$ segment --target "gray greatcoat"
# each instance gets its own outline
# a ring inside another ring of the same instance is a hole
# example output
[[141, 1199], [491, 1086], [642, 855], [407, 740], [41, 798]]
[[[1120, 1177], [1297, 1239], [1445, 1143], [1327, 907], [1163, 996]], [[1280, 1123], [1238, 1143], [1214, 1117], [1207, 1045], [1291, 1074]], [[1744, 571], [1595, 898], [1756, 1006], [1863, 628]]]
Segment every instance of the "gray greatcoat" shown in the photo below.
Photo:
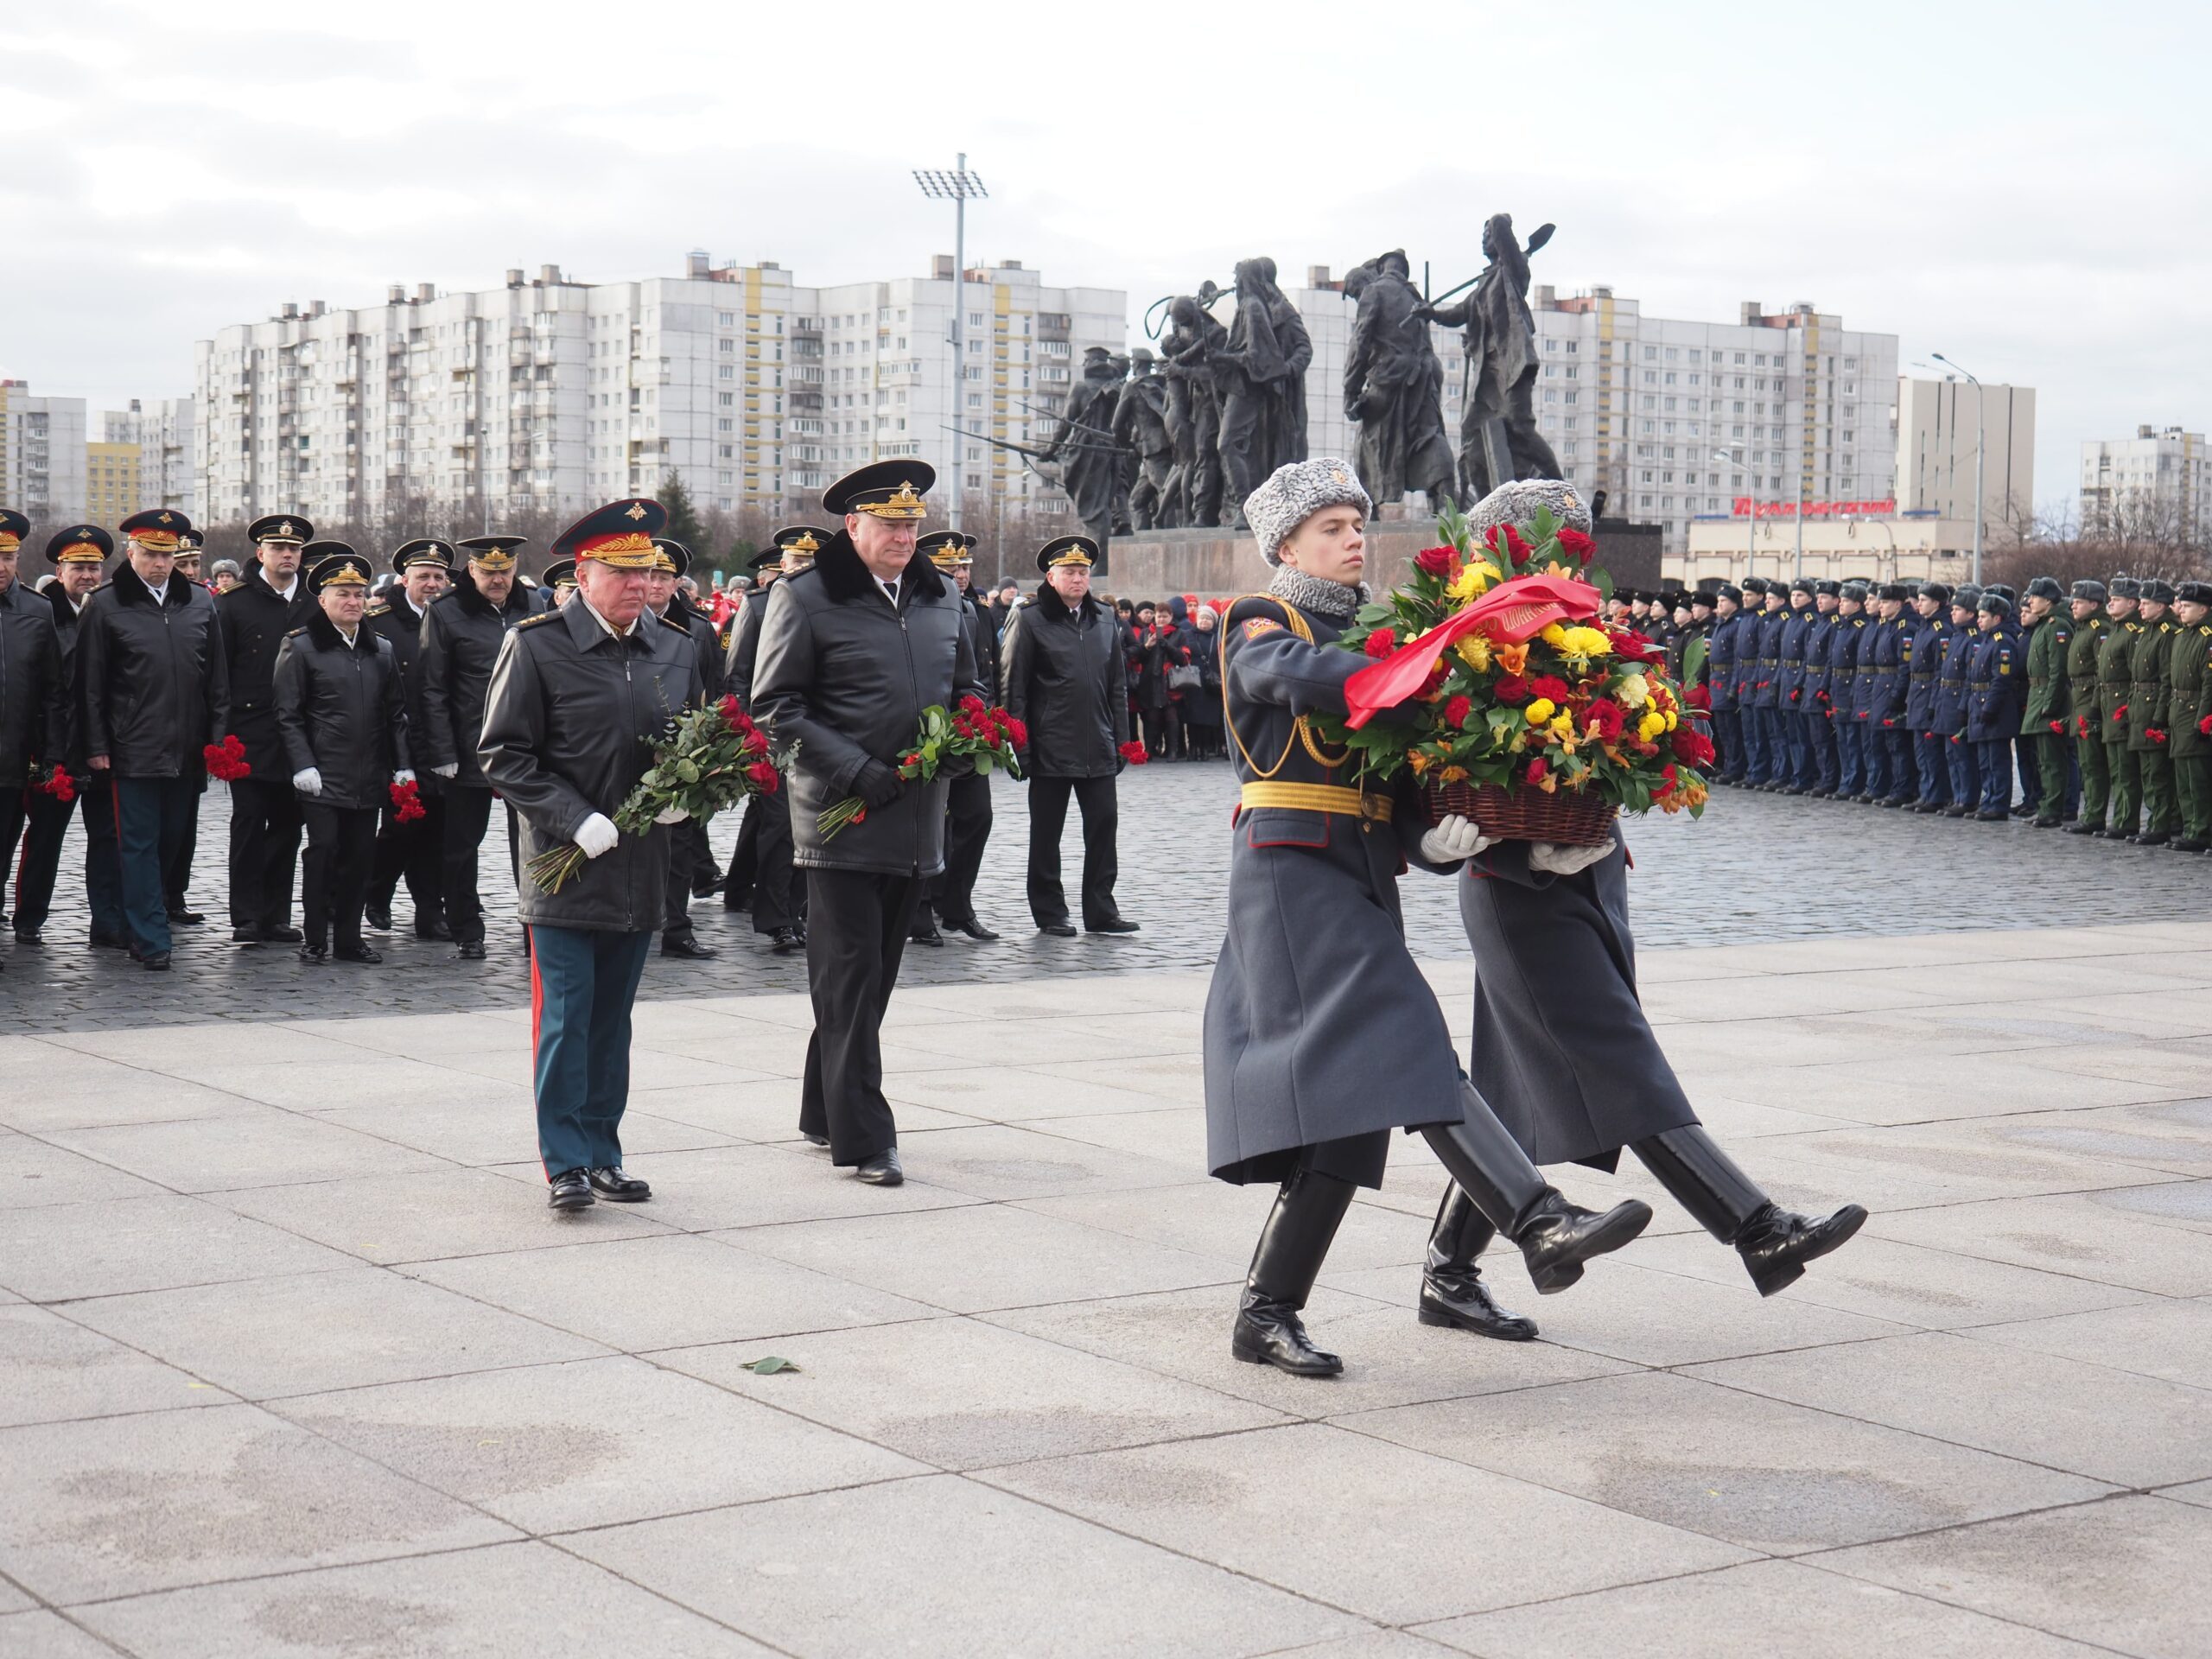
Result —
[[1476, 975], [1471, 1073], [1475, 1087], [1535, 1163], [1580, 1162], [1611, 1171], [1624, 1145], [1698, 1121], [1641, 1008], [1637, 992], [1627, 898], [1625, 846], [1618, 841], [1610, 855], [1579, 874], [1564, 877], [1528, 868], [1529, 842], [1505, 842], [1471, 860], [1459, 883], [1460, 910], [1473, 952]]
[[[1285, 1179], [1302, 1164], [1367, 1186], [1381, 1185], [1389, 1131], [1461, 1118], [1457, 1053], [1435, 997], [1406, 949], [1396, 884], [1423, 827], [1406, 798], [1382, 794], [1392, 818], [1268, 805], [1238, 810], [1229, 879], [1227, 937], [1214, 973], [1205, 1013], [1204, 1047], [1210, 1173], [1236, 1184]], [[1344, 683], [1366, 659], [1329, 645], [1342, 630], [1337, 622], [1268, 596], [1238, 599], [1219, 628], [1234, 760], [1239, 781], [1349, 786], [1351, 767], [1316, 756], [1335, 754], [1305, 726], [1305, 715], [1344, 709]]]

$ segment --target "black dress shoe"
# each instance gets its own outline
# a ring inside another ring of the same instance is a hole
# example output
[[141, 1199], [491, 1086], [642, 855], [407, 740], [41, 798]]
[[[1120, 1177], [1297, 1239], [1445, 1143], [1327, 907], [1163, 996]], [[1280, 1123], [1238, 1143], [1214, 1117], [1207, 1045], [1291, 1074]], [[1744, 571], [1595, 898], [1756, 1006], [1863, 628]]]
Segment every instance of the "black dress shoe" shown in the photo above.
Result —
[[549, 1194], [549, 1207], [559, 1211], [575, 1211], [591, 1206], [596, 1201], [585, 1170], [574, 1168], [551, 1179]]
[[714, 896], [721, 891], [720, 880], [709, 880], [702, 885], [695, 883], [692, 887], [690, 896], [695, 899], [704, 899]]
[[1973, 815], [1978, 822], [2008, 822], [2011, 816], [2008, 812], [2001, 810], [1980, 810]]
[[262, 931], [257, 926], [237, 926], [232, 929], [232, 943], [243, 945], [254, 945], [264, 942]]
[[259, 930], [259, 938], [263, 942], [296, 944], [302, 943], [304, 936], [300, 930], [287, 926], [264, 926]]
[[1531, 1217], [1522, 1223], [1512, 1239], [1521, 1250], [1536, 1289], [1543, 1295], [1567, 1290], [1581, 1278], [1587, 1259], [1620, 1249], [1640, 1234], [1653, 1217], [1649, 1206], [1639, 1200], [1624, 1200], [1602, 1214], [1581, 1209], [1554, 1191], [1547, 1193]]
[[2039, 817], [2032, 820], [2031, 827], [2037, 829], [2061, 828], [2061, 822], [2058, 818]]
[[88, 935], [88, 947], [96, 950], [129, 950], [129, 943], [123, 935], [94, 931]]
[[1090, 933], [1116, 935], [1131, 934], [1140, 931], [1140, 925], [1117, 915], [1100, 923], [1085, 925], [1085, 931]]
[[819, 1135], [812, 1132], [802, 1131], [802, 1137], [810, 1145], [818, 1148], [827, 1149], [830, 1145], [830, 1138], [824, 1135]]
[[440, 917], [433, 916], [427, 918], [417, 917], [415, 925], [415, 936], [419, 940], [432, 942], [450, 942], [454, 937], [448, 925]]
[[1299, 1310], [1286, 1301], [1270, 1298], [1248, 1287], [1244, 1291], [1232, 1332], [1232, 1355], [1241, 1361], [1269, 1365], [1294, 1376], [1319, 1377], [1338, 1376], [1344, 1369], [1340, 1357], [1314, 1346], [1303, 1326]]
[[[2185, 836], [2172, 840], [2168, 844], [2168, 850], [2183, 853], [2201, 853], [2206, 850], [2209, 843]], [[18, 943], [37, 943], [36, 938], [34, 934], [27, 941], [25, 936], [18, 934]]]
[[321, 944], [303, 944], [297, 950], [296, 954], [300, 962], [312, 965], [323, 965], [328, 959], [327, 947]]
[[462, 941], [458, 944], [454, 954], [455, 959], [466, 961], [480, 961], [486, 958], [486, 949], [482, 940]]
[[334, 959], [340, 962], [367, 965], [379, 964], [384, 959], [380, 952], [365, 944], [336, 945], [332, 953]]
[[2024, 817], [2035, 816], [2039, 809], [2033, 805], [2024, 802], [2010, 807], [2009, 816]]
[[642, 1179], [628, 1176], [620, 1166], [594, 1169], [588, 1171], [588, 1185], [594, 1193], [611, 1201], [623, 1203], [644, 1202], [651, 1198], [652, 1191], [648, 1183]]
[[855, 1178], [862, 1183], [882, 1186], [895, 1186], [903, 1184], [903, 1169], [896, 1147], [874, 1156], [862, 1160], [855, 1167]]
[[181, 907], [167, 910], [167, 918], [173, 926], [197, 926], [205, 923], [205, 914]]
[[2148, 847], [2164, 846], [2169, 843], [2172, 838], [2169, 832], [2145, 832], [2129, 838], [2133, 843]]
[[786, 956], [804, 949], [804, 940], [797, 929], [788, 926], [776, 928], [771, 935], [772, 953], [781, 956]]
[[372, 931], [389, 931], [392, 926], [392, 916], [388, 904], [365, 906], [364, 915], [365, 925]]
[[971, 916], [963, 920], [950, 921], [946, 924], [950, 928], [976, 942], [986, 943], [997, 941], [1001, 936], [981, 922], [979, 918]]
[[2062, 827], [2066, 833], [2081, 836], [2096, 835], [2101, 832], [2102, 825], [2085, 820], [2076, 820], [2064, 823]]
[[910, 929], [909, 940], [912, 943], [931, 947], [942, 948], [945, 942], [944, 937], [935, 922], [918, 919]]
[[1070, 922], [1065, 920], [1039, 923], [1039, 930], [1041, 933], [1057, 938], [1075, 938], [1077, 931]]
[[1499, 1308], [1477, 1270], [1471, 1268], [1460, 1273], [1431, 1272], [1424, 1275], [1416, 1318], [1424, 1325], [1457, 1328], [1496, 1339], [1512, 1341], [1532, 1341], [1539, 1333], [1535, 1321]]
[[1761, 1296], [1770, 1297], [1802, 1276], [1805, 1263], [1840, 1248], [1855, 1234], [1867, 1219], [1868, 1212], [1858, 1205], [1847, 1205], [1818, 1221], [1770, 1205], [1750, 1219], [1735, 1245]]
[[170, 969], [172, 963], [171, 952], [165, 950], [145, 952], [138, 957], [141, 966], [149, 971], [166, 971]]
[[719, 953], [713, 948], [705, 946], [690, 935], [683, 935], [671, 938], [664, 938], [660, 950], [662, 957], [696, 960], [713, 960]]
[[44, 942], [41, 931], [36, 928], [17, 928], [15, 932], [16, 944], [20, 947], [35, 947], [43, 945]]

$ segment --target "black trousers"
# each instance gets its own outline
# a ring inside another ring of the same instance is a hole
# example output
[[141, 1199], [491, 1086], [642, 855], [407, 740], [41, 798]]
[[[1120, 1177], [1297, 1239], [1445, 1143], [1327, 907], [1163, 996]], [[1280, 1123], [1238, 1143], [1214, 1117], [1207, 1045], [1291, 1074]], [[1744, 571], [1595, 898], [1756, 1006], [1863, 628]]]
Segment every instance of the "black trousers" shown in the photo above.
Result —
[[695, 931], [689, 912], [694, 873], [712, 868], [712, 856], [703, 824], [688, 818], [671, 827], [669, 870], [665, 889], [663, 936], [664, 941], [691, 937]]
[[378, 909], [388, 911], [399, 884], [404, 879], [414, 911], [416, 927], [442, 918], [442, 872], [444, 823], [448, 795], [425, 788], [417, 791], [425, 816], [404, 824], [398, 823], [391, 808], [383, 808], [373, 856], [369, 899]]
[[798, 926], [806, 920], [812, 884], [794, 868], [790, 798], [787, 791], [780, 788], [773, 796], [756, 798], [752, 810], [759, 815], [751, 905], [753, 931], [761, 935], [772, 934], [779, 928]]
[[758, 846], [763, 822], [772, 810], [787, 813], [787, 804], [782, 801], [780, 791], [775, 798], [748, 797], [728, 868], [724, 877], [722, 893], [726, 909], [744, 909], [751, 905], [758, 869]]
[[974, 918], [973, 893], [993, 821], [991, 779], [972, 774], [950, 780], [948, 790], [946, 841], [946, 869], [930, 882], [926, 905], [948, 923], [963, 923]]
[[853, 1166], [896, 1146], [896, 1123], [881, 1089], [880, 1028], [926, 878], [850, 871], [813, 869], [805, 872], [809, 888], [808, 970], [815, 1025], [806, 1056], [799, 1126], [802, 1133], [828, 1136], [835, 1164]]
[[73, 814], [81, 811], [86, 834], [85, 875], [92, 938], [120, 939], [124, 937], [116, 812], [111, 785], [105, 774], [89, 773], [77, 779], [78, 800], [66, 804], [38, 793], [28, 793], [22, 858], [16, 871], [14, 895], [14, 927], [20, 933], [40, 931], [48, 918], [66, 835]]
[[[203, 772], [197, 781], [193, 805], [175, 848], [163, 870], [165, 908], [173, 915], [187, 909], [186, 896], [196, 854], [200, 802], [207, 791], [207, 779]], [[289, 909], [289, 868], [288, 864], [283, 907], [287, 916]]]
[[329, 806], [310, 799], [301, 804], [308, 838], [302, 894], [305, 943], [312, 946], [333, 943], [343, 948], [362, 944], [363, 913], [372, 868], [378, 809]]
[[1082, 914], [1085, 926], [1096, 926], [1117, 916], [1114, 889], [1117, 875], [1116, 780], [1110, 776], [1083, 779], [1033, 777], [1029, 783], [1031, 829], [1027, 889], [1033, 919], [1039, 925], [1069, 920], [1068, 905], [1061, 880], [1060, 844], [1071, 793], [1082, 813], [1084, 860], [1081, 887]]
[[[289, 927], [295, 865], [298, 856], [302, 824], [300, 798], [289, 782], [245, 777], [231, 782], [232, 808], [229, 849], [230, 909], [233, 928]], [[172, 888], [169, 894], [173, 906], [179, 890]]]
[[[487, 787], [451, 787], [448, 790], [442, 851], [442, 889], [448, 924], [457, 943], [482, 943], [485, 934], [479, 869], [480, 844], [489, 823], [494, 793]], [[506, 813], [512, 877], [519, 884], [518, 824], [512, 807]]]

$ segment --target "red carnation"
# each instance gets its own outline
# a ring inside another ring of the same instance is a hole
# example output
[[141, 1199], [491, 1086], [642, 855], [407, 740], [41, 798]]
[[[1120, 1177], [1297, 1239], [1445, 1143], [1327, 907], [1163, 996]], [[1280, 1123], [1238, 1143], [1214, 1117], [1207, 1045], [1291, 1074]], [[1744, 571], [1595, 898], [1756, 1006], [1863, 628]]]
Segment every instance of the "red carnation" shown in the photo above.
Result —
[[1671, 736], [1671, 748], [1677, 759], [1693, 766], [1704, 766], [1714, 758], [1714, 748], [1710, 740], [1702, 734], [1688, 727], [1681, 727]]
[[1560, 548], [1580, 562], [1586, 563], [1594, 551], [1595, 544], [1593, 538], [1586, 533], [1571, 528], [1561, 528], [1556, 533]]
[[1454, 728], [1464, 728], [1471, 713], [1472, 704], [1465, 696], [1454, 696], [1445, 704], [1444, 717], [1446, 724]]
[[1486, 537], [1486, 544], [1494, 552], [1505, 553], [1515, 565], [1524, 563], [1532, 550], [1525, 540], [1510, 524], [1493, 526]]
[[2212, 715], [2209, 715], [2198, 721], [2198, 729], [2200, 734], [2212, 738]]
[[1528, 683], [1524, 678], [1516, 676], [1501, 676], [1492, 683], [1492, 692], [1501, 702], [1516, 704], [1527, 702], [1533, 694]]
[[57, 763], [51, 769], [48, 777], [35, 785], [36, 791], [46, 795], [65, 805], [73, 803], [77, 793], [73, 779], [64, 766]]
[[1526, 781], [1531, 785], [1541, 785], [1549, 773], [1549, 768], [1546, 760], [1541, 757], [1535, 757], [1529, 761], [1524, 775]]
[[2164, 729], [2146, 727], [2145, 734], [2146, 739], [2155, 744], [2163, 745], [2168, 741], [2168, 734]]
[[219, 781], [230, 782], [248, 776], [251, 770], [241, 740], [232, 734], [226, 737], [220, 744], [210, 744], [203, 747], [203, 761], [209, 774]]
[[1027, 747], [1027, 730], [1025, 722], [1008, 715], [1003, 723], [1003, 728], [1013, 747], [1018, 749]]
[[1427, 548], [1416, 555], [1414, 560], [1415, 568], [1423, 574], [1436, 576], [1446, 576], [1455, 573], [1458, 563], [1457, 550], [1448, 545]]
[[761, 793], [775, 792], [779, 785], [779, 776], [775, 767], [764, 760], [748, 766], [746, 769], [747, 778]]
[[1363, 652], [1369, 658], [1378, 660], [1389, 655], [1396, 647], [1397, 642], [1394, 631], [1387, 628], [1378, 628], [1368, 636], [1363, 646]]
[[2048, 722], [2050, 729], [2054, 734], [2064, 735], [2064, 721], [2061, 719], [2054, 718]]
[[971, 694], [963, 698], [959, 705], [960, 712], [972, 716], [988, 714], [988, 708], [982, 699]]
[[1120, 744], [1118, 751], [1121, 759], [1130, 765], [1141, 766], [1147, 763], [1149, 759], [1148, 752], [1142, 741], [1132, 741]]
[[1571, 696], [1571, 689], [1564, 680], [1555, 676], [1546, 675], [1536, 677], [1531, 683], [1532, 696], [1548, 699], [1559, 705], [1566, 705]]

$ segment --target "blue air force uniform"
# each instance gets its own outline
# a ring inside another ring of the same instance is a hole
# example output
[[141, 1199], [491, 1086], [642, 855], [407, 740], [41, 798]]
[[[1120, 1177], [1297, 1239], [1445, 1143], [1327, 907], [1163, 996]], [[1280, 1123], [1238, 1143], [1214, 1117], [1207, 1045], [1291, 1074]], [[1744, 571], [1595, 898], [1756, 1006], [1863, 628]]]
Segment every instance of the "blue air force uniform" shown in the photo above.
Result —
[[[1933, 617], [1918, 620], [1912, 634], [1908, 670], [1905, 723], [1916, 758], [1918, 787], [1916, 810], [1937, 812], [1950, 803], [1949, 776], [1944, 741], [1936, 729], [1935, 714], [1939, 682], [1953, 632], [1945, 610], [1940, 607]], [[1942, 607], [1948, 606], [1948, 592], [1939, 584], [1929, 584], [1922, 590]]]

